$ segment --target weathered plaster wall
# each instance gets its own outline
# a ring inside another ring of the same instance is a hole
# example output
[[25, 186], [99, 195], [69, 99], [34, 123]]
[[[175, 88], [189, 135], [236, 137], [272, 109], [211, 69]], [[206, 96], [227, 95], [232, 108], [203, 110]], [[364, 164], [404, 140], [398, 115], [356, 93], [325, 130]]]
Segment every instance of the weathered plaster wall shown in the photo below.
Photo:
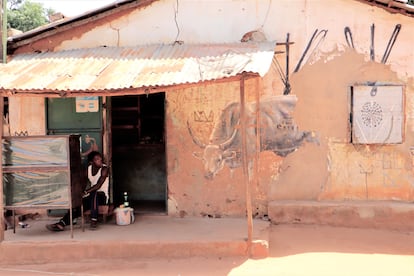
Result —
[[[307, 144], [296, 152], [285, 159], [282, 165], [278, 183], [272, 186], [272, 199], [334, 199], [338, 200], [351, 199], [380, 199], [413, 200], [413, 189], [412, 158], [410, 150], [413, 141], [412, 122], [412, 106], [413, 80], [409, 79], [405, 83], [390, 69], [390, 65], [365, 61], [365, 55], [349, 50], [328, 61], [321, 60], [312, 65], [307, 65], [299, 72], [292, 75], [292, 91], [299, 99], [294, 118], [300, 127], [317, 131], [320, 138], [320, 145]], [[406, 107], [406, 131], [404, 143], [393, 145], [374, 145], [370, 146], [350, 144], [350, 126], [349, 122], [350, 96], [349, 87], [357, 83], [363, 83], [377, 81], [385, 83], [398, 83], [405, 85]]]
[[38, 97], [9, 97], [9, 113], [10, 131], [10, 135], [46, 135], [45, 110], [45, 102], [44, 98]]
[[[218, 217], [223, 216], [237, 216], [244, 215], [246, 208], [246, 187], [243, 180], [243, 172], [241, 167], [231, 170], [226, 166], [212, 179], [205, 178], [204, 173], [205, 172], [202, 161], [196, 158], [193, 154], [204, 150], [194, 143], [188, 129], [187, 122], [195, 136], [203, 142], [208, 143], [209, 136], [223, 109], [228, 103], [240, 100], [240, 82], [234, 81], [177, 90], [166, 94], [167, 106], [167, 120], [166, 124], [167, 132], [168, 187], [169, 201], [169, 213], [182, 216], [189, 215]], [[265, 161], [261, 170], [260, 181], [254, 180], [251, 189], [254, 215], [262, 215], [267, 213], [267, 205], [269, 189], [269, 180], [272, 176], [267, 168], [270, 164]], [[245, 87], [246, 91], [246, 101], [255, 101], [257, 95], [262, 89], [262, 81], [257, 78], [246, 81]]]
[[[69, 31], [32, 43], [27, 46], [19, 48], [17, 52], [49, 51], [106, 46], [132, 46], [159, 43], [172, 43], [176, 40], [180, 40], [186, 43], [215, 43], [238, 42], [245, 33], [254, 30], [259, 30], [263, 31], [268, 40], [285, 41], [287, 32], [290, 34], [290, 40], [296, 43], [290, 48], [291, 64], [296, 64], [315, 29], [328, 29], [328, 35], [324, 42], [319, 45], [319, 50], [326, 52], [346, 49], [346, 44], [344, 34], [344, 26], [350, 27], [357, 52], [366, 53], [366, 61], [369, 57], [370, 35], [370, 26], [374, 23], [376, 28], [375, 35], [375, 46], [376, 60], [380, 60], [383, 54], [394, 27], [398, 23], [402, 25], [402, 29], [391, 55], [393, 69], [404, 76], [413, 74], [414, 70], [414, 52], [411, 46], [412, 36], [414, 29], [412, 18], [398, 14], [391, 14], [383, 10], [357, 1], [341, 0], [324, 1], [294, 0], [267, 1], [257, 0], [241, 0], [237, 1], [179, 0], [177, 8], [177, 0], [160, 0], [143, 9], [126, 10], [84, 26], [74, 27]], [[321, 53], [316, 51], [313, 57], [317, 58]]]
[[[291, 71], [295, 66], [315, 29], [328, 29], [328, 34], [306, 58], [301, 70], [291, 76], [292, 94], [297, 95], [298, 101], [294, 116], [300, 129], [316, 131], [320, 139], [320, 145], [306, 144], [286, 158], [281, 158], [270, 152], [260, 152], [259, 167], [259, 180], [253, 183], [253, 213], [264, 213], [268, 200], [297, 199], [343, 200], [348, 199], [388, 199], [413, 200], [412, 158], [410, 151], [414, 138], [413, 80], [414, 76], [414, 52], [413, 43], [414, 23], [412, 18], [390, 13], [356, 1], [342, 0], [322, 1], [292, 0], [272, 1], [251, 0], [229, 1], [182, 1], [164, 0], [155, 3], [143, 10], [125, 11], [94, 23], [46, 39], [21, 48], [16, 52], [31, 52], [35, 50], [62, 50], [75, 48], [109, 46], [131, 46], [158, 43], [172, 43], [176, 40], [181, 40], [185, 43], [218, 43], [239, 41], [246, 32], [261, 29], [269, 40], [285, 41], [287, 32], [294, 43], [290, 48]], [[240, 168], [231, 173], [227, 166], [212, 180], [204, 179], [202, 163], [191, 154], [200, 149], [192, 142], [186, 124], [188, 119], [197, 136], [207, 139], [217, 116], [227, 103], [239, 99], [239, 82], [231, 82], [174, 91], [167, 93], [167, 135], [169, 213], [181, 215], [245, 215], [245, 189]], [[356, 146], [349, 144], [349, 86], [359, 82], [375, 81], [405, 84], [406, 112], [406, 130], [404, 144], [389, 146]], [[273, 66], [271, 70], [261, 81], [249, 80], [247, 84], [247, 101], [255, 101], [256, 89], [263, 95], [282, 94], [283, 84]], [[373, 22], [376, 26], [375, 39], [375, 61], [381, 59], [395, 25], [399, 23], [402, 28], [386, 65], [369, 61], [370, 27]], [[355, 46], [355, 52], [347, 48], [344, 36], [344, 29], [347, 25], [351, 29]], [[44, 116], [40, 112], [30, 117], [40, 126], [44, 127]], [[194, 112], [205, 112], [205, 121], [194, 122]], [[284, 69], [282, 54], [277, 57]], [[20, 108], [20, 103], [10, 106]], [[213, 113], [213, 120], [208, 119]]]

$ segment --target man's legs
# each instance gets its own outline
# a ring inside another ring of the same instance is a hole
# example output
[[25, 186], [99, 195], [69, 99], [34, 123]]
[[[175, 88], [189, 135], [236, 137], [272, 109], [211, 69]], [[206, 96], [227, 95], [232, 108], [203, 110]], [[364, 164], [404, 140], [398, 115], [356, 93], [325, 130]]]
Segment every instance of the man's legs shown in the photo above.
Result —
[[[62, 218], [57, 223], [51, 224], [46, 225], [46, 228], [52, 231], [63, 231], [65, 227], [65, 226], [70, 225], [70, 214], [69, 209]], [[80, 206], [72, 208], [72, 219], [76, 218], [81, 216], [81, 207]], [[86, 208], [89, 202], [87, 200], [83, 199], [84, 210]]]
[[99, 211], [99, 206], [102, 205], [106, 204], [106, 197], [104, 193], [99, 191], [94, 191], [96, 192], [91, 192], [89, 196], [89, 200], [91, 213], [91, 228], [96, 228], [98, 219]]
[[[70, 215], [69, 210], [59, 221], [60, 224], [64, 226], [70, 225]], [[72, 217], [73, 219], [81, 216], [81, 212], [80, 207], [77, 207], [72, 209]]]
[[[83, 199], [84, 211], [91, 210], [91, 224], [93, 228], [96, 228], [97, 221], [99, 213], [98, 212], [99, 205], [106, 205], [106, 198], [105, 193], [101, 192], [93, 192], [88, 196]], [[50, 224], [46, 225], [47, 229], [54, 231], [63, 231], [66, 225], [70, 225], [70, 215], [69, 210], [58, 222], [54, 224]], [[72, 209], [72, 218], [76, 218], [81, 216], [81, 210], [80, 206]]]
[[90, 214], [91, 220], [91, 228], [96, 228], [97, 224], [98, 217], [99, 211], [99, 205], [97, 199], [97, 192], [95, 191], [96, 192], [91, 192], [89, 197], [91, 210]]

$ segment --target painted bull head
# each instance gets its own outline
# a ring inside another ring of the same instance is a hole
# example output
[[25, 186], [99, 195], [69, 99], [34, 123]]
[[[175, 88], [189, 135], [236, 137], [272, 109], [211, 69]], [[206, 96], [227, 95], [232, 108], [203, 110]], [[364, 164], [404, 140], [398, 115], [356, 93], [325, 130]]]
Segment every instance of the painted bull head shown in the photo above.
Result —
[[228, 139], [223, 142], [219, 144], [215, 144], [211, 143], [207, 144], [202, 143], [193, 133], [191, 128], [188, 122], [187, 123], [188, 130], [193, 141], [198, 146], [203, 149], [203, 152], [194, 152], [193, 156], [203, 161], [205, 172], [205, 177], [208, 179], [212, 179], [224, 166], [226, 162], [232, 163], [231, 161], [236, 158], [237, 154], [236, 150], [232, 149], [231, 146], [234, 142], [237, 132], [235, 128], [232, 134]]
[[[284, 157], [298, 149], [305, 142], [319, 143], [314, 133], [299, 131], [290, 114], [296, 103], [296, 97], [290, 95], [288, 96], [274, 96], [261, 100], [259, 112], [260, 124], [260, 130], [250, 126], [256, 126], [257, 111], [255, 102], [246, 104], [246, 117], [247, 123], [250, 127], [246, 130], [247, 148], [247, 155], [250, 156], [256, 151], [255, 135], [260, 134], [260, 151], [271, 151], [280, 156]], [[241, 166], [241, 136], [239, 131], [240, 119], [240, 104], [235, 101], [224, 108], [218, 120], [215, 124], [209, 140], [209, 144], [203, 143], [194, 135], [188, 121], [186, 125], [194, 143], [204, 150], [201, 152], [193, 153], [194, 156], [202, 160], [205, 170], [205, 177], [211, 179], [226, 165], [231, 169]], [[249, 168], [251, 165], [251, 160], [249, 160]]]

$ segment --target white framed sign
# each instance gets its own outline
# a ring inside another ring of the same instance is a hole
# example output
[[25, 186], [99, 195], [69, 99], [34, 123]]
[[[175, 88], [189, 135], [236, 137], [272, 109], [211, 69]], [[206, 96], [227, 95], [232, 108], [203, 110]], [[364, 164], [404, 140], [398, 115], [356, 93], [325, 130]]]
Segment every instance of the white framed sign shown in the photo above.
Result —
[[98, 96], [86, 96], [84, 97], [76, 97], [76, 112], [79, 113], [94, 112], [98, 112], [99, 110], [99, 100]]

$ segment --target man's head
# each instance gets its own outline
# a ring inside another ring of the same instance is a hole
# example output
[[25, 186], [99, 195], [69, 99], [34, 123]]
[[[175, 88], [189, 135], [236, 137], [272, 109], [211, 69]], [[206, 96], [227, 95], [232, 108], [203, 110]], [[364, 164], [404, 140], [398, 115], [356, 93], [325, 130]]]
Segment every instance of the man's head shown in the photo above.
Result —
[[88, 161], [90, 164], [94, 164], [95, 166], [100, 167], [102, 166], [102, 156], [99, 152], [95, 151], [92, 151], [92, 152], [88, 154]]

